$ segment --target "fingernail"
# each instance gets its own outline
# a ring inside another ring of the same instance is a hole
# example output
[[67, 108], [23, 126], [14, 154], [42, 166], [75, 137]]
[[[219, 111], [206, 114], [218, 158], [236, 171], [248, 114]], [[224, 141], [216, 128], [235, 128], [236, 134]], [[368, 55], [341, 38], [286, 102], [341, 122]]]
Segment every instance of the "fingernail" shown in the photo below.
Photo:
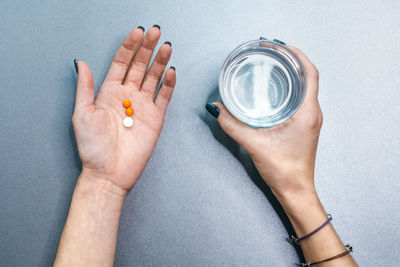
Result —
[[216, 118], [218, 118], [218, 117], [220, 113], [219, 109], [215, 105], [211, 103], [207, 103], [205, 107], [210, 114]]
[[145, 28], [143, 26], [139, 26], [136, 28], [142, 29], [143, 33], [145, 30]]
[[277, 39], [273, 39], [274, 42], [284, 45], [286, 45], [286, 43]]
[[157, 27], [160, 31], [160, 26], [156, 24], [154, 24], [153, 27]]
[[77, 74], [78, 72], [78, 62], [79, 60], [78, 59], [74, 59], [74, 64], [76, 72]]
[[167, 41], [163, 43], [166, 44], [167, 44], [171, 47], [172, 47], [171, 42]]
[[176, 71], [176, 68], [174, 66], [170, 66], [170, 69], [174, 69], [172, 70]]

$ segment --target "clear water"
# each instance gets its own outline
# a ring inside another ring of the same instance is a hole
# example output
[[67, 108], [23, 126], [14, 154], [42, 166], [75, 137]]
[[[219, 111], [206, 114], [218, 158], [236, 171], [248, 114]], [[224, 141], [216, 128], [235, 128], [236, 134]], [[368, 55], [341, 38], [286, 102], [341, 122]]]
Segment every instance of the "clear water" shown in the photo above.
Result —
[[219, 89], [222, 100], [229, 111], [237, 118], [250, 126], [258, 128], [267, 128], [281, 123], [285, 121], [295, 114], [302, 102], [306, 91], [306, 80], [304, 68], [294, 52], [290, 50], [287, 46], [267, 40], [254, 40], [245, 43], [239, 46], [229, 54], [223, 65], [219, 77]]
[[228, 78], [226, 82], [230, 89], [230, 98], [233, 104], [243, 113], [248, 117], [252, 118], [269, 117], [273, 116], [282, 111], [287, 105], [291, 97], [293, 84], [292, 77], [287, 68], [278, 60], [265, 53], [254, 53], [254, 51], [240, 56], [229, 65], [226, 71]]

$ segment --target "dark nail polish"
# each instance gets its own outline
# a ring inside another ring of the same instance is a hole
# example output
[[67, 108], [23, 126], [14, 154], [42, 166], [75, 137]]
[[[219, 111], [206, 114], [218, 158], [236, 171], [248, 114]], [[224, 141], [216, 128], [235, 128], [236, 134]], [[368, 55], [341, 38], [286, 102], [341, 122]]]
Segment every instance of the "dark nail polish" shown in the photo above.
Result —
[[145, 30], [146, 29], [142, 26], [140, 26], [136, 27], [142, 29], [143, 33]]
[[156, 24], [154, 24], [153, 27], [157, 27], [160, 31], [160, 26]]
[[273, 39], [274, 42], [284, 45], [286, 45], [286, 43], [277, 39]]
[[218, 108], [218, 106], [217, 108], [214, 104], [210, 103], [207, 103], [205, 107], [210, 114], [216, 118], [218, 118], [220, 112]]
[[74, 59], [74, 64], [76, 72], [77, 74], [78, 72], [78, 62], [79, 60], [78, 59]]
[[176, 71], [176, 68], [174, 66], [170, 66], [170, 69], [174, 69], [172, 70]]
[[172, 46], [171, 42], [167, 41], [163, 43], [166, 44], [168, 44], [171, 48]]

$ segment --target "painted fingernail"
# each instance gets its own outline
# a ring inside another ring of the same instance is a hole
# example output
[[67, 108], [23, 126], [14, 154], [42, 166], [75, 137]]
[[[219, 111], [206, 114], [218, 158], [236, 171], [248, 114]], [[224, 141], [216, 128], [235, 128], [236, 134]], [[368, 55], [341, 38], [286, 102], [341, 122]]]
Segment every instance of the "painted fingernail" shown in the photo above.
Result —
[[211, 103], [207, 103], [205, 107], [210, 114], [216, 118], [218, 118], [218, 117], [220, 113], [219, 109], [215, 105]]
[[163, 43], [166, 44], [168, 44], [171, 48], [172, 46], [171, 42], [167, 41]]
[[286, 45], [286, 43], [277, 39], [273, 39], [274, 42], [284, 45]]
[[157, 27], [160, 31], [160, 26], [158, 24], [154, 24], [153, 27]]
[[176, 71], [176, 68], [174, 66], [170, 66], [170, 69], [174, 69], [172, 70]]
[[74, 64], [76, 72], [77, 74], [78, 72], [78, 62], [79, 60], [78, 59], [74, 59]]
[[136, 28], [142, 29], [143, 33], [145, 30], [145, 28], [143, 26], [139, 26]]

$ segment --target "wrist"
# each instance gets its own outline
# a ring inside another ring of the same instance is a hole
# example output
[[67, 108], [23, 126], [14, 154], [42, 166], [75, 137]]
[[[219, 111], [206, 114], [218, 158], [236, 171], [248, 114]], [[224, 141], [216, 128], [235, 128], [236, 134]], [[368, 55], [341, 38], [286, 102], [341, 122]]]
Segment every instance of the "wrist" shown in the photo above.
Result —
[[101, 265], [112, 266], [114, 257], [114, 252], [117, 236], [119, 220], [122, 210], [123, 203], [126, 191], [117, 186], [110, 181], [96, 176], [84, 169], [78, 179], [73, 195], [66, 223], [64, 228], [54, 266], [97, 266]]
[[301, 166], [292, 166], [296, 163], [287, 162], [282, 164], [283, 168], [276, 169], [274, 168], [265, 168], [268, 166], [266, 164], [262, 164], [259, 166], [256, 161], [255, 164], [260, 174], [264, 181], [268, 184], [275, 196], [279, 199], [286, 200], [286, 199], [291, 200], [293, 196], [316, 195], [314, 184], [314, 173], [312, 168], [302, 166], [305, 164], [297, 164]]
[[314, 188], [309, 190], [298, 192], [286, 192], [285, 194], [277, 195], [277, 197], [289, 218], [292, 224], [295, 229], [298, 236], [302, 236], [309, 233], [315, 229], [328, 219], [325, 211], [322, 205]]
[[104, 177], [101, 177], [85, 169], [83, 169], [79, 177], [76, 185], [74, 194], [76, 194], [80, 198], [84, 198], [93, 200], [97, 206], [101, 206], [107, 208], [121, 210], [127, 191], [112, 182]]
[[276, 190], [272, 189], [272, 191], [277, 198], [284, 209], [289, 213], [296, 213], [296, 211], [300, 211], [308, 207], [313, 206], [317, 206], [320, 202], [316, 191], [314, 185], [308, 187], [298, 188], [290, 190]]

